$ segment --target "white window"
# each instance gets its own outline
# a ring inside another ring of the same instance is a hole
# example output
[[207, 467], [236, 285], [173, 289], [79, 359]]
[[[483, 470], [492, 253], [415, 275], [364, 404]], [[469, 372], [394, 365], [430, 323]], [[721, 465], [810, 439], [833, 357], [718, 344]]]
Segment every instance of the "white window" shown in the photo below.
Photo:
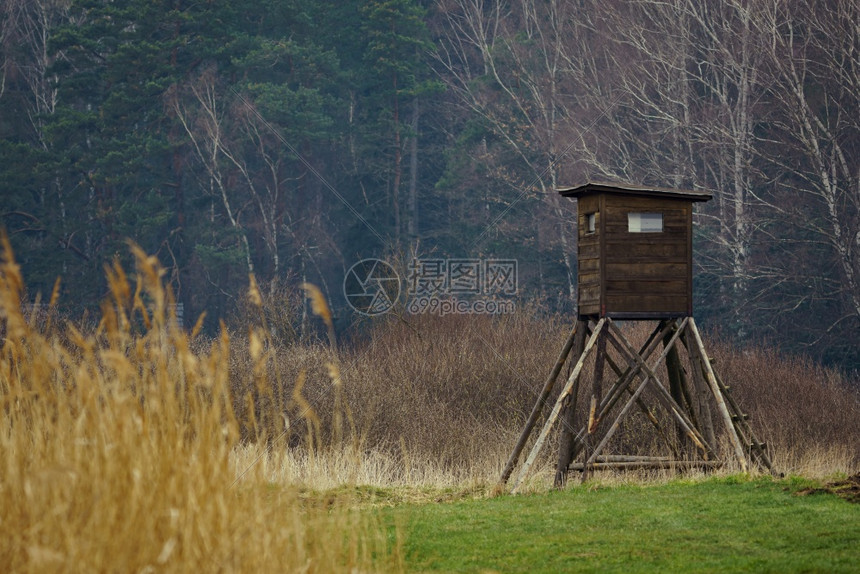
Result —
[[590, 213], [586, 215], [586, 223], [587, 233], [594, 233], [596, 230], [596, 213]]
[[663, 232], [663, 214], [650, 212], [630, 212], [628, 215], [628, 232], [635, 233]]

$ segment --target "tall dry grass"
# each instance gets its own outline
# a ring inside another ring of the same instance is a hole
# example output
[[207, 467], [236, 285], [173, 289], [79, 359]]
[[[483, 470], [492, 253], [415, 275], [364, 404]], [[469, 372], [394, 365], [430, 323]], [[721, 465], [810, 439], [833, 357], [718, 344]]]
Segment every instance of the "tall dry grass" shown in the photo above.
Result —
[[[264, 454], [262, 447], [245, 447], [249, 460], [237, 460], [236, 451], [245, 422], [235, 415], [229, 365], [236, 351], [226, 332], [200, 349], [191, 349], [191, 336], [177, 329], [168, 312], [171, 294], [163, 288], [158, 261], [133, 247], [138, 266], [133, 281], [117, 264], [107, 270], [111, 297], [103, 304], [101, 321], [92, 332], [23, 315], [21, 308], [22, 278], [5, 239], [0, 272], [0, 318], [3, 324], [0, 345], [0, 570], [7, 572], [211, 572], [316, 572], [400, 569], [397, 547], [369, 517], [349, 510], [350, 501], [319, 504], [306, 500], [298, 489], [269, 481], [254, 460]], [[268, 341], [250, 335], [250, 377], [259, 388], [272, 386], [262, 363]], [[56, 289], [48, 307], [57, 305]]]

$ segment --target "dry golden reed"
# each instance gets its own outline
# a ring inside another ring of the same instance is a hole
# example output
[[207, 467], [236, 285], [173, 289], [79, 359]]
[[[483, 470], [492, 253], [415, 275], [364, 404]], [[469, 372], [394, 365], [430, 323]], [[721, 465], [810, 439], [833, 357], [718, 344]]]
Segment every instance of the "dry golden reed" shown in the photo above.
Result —
[[[379, 526], [342, 505], [320, 508], [301, 499], [295, 487], [270, 483], [250, 459], [235, 468], [239, 428], [230, 392], [229, 363], [233, 347], [225, 331], [205, 351], [195, 351], [168, 311], [173, 295], [161, 285], [163, 271], [156, 260], [133, 245], [137, 267], [131, 279], [117, 263], [105, 268], [111, 295], [102, 308], [102, 318], [93, 333], [67, 323], [63, 328], [36, 329], [20, 310], [24, 282], [4, 236], [0, 268], [0, 502], [0, 572], [311, 572], [397, 570], [401, 565]], [[49, 305], [57, 304], [56, 288]], [[255, 354], [263, 356], [264, 341]]]

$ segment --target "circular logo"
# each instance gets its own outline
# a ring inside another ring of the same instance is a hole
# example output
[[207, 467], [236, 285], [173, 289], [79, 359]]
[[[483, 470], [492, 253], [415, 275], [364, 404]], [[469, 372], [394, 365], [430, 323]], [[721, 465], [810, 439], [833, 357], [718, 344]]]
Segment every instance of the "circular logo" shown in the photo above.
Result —
[[354, 264], [348, 271], [344, 279], [343, 288], [344, 294], [349, 305], [358, 313], [370, 316], [380, 315], [389, 311], [394, 305], [400, 294], [400, 278], [392, 266], [383, 261], [371, 258], [362, 260]]

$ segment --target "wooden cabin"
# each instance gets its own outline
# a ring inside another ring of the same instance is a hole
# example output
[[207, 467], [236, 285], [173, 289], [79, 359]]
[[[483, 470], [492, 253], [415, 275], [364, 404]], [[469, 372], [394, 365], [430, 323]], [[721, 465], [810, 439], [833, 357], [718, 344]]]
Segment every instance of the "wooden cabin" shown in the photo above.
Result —
[[587, 183], [583, 185], [558, 190], [562, 196], [577, 199], [578, 223], [578, 311], [580, 317], [609, 317], [615, 319], [657, 319], [692, 316], [692, 203], [708, 201], [713, 197], [707, 193], [613, 183]]

